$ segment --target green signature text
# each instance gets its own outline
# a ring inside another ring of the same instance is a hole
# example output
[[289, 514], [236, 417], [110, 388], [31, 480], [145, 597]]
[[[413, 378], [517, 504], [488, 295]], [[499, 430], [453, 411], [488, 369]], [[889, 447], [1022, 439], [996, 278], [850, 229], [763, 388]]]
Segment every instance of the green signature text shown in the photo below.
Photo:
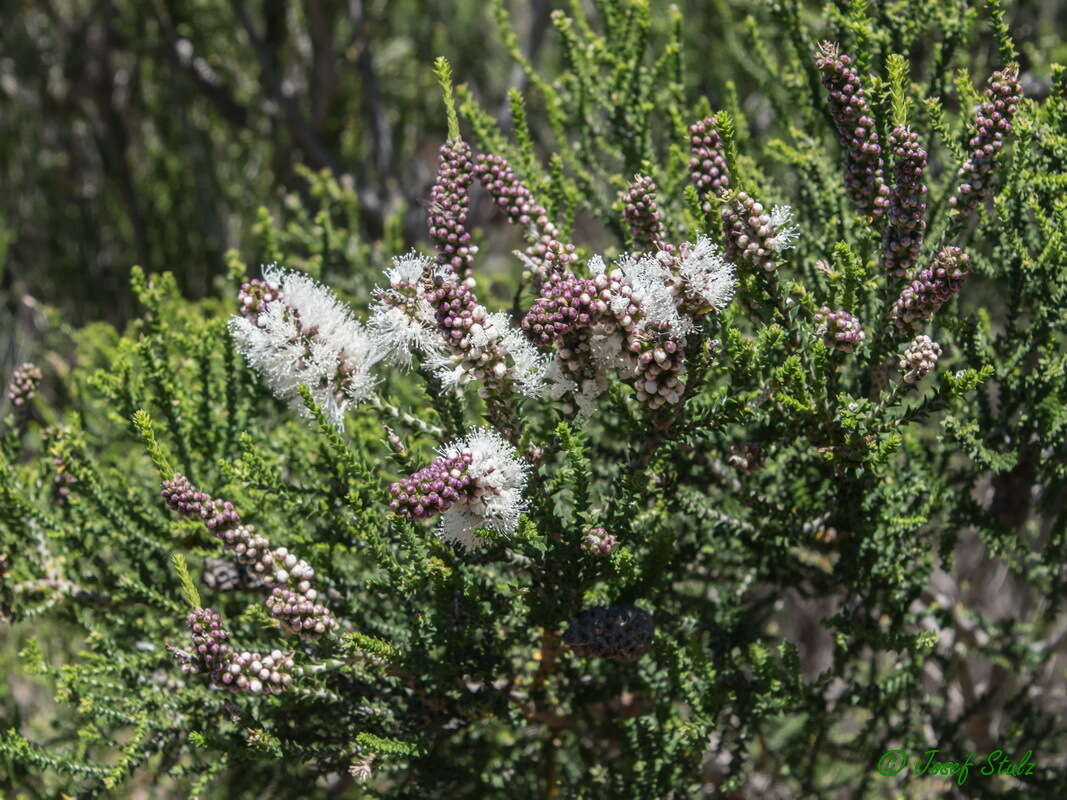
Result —
[[1014, 776], [1031, 775], [1035, 765], [1032, 759], [1033, 750], [1027, 750], [1018, 760], [1014, 760], [1002, 750], [998, 749], [991, 752], [984, 758], [976, 758], [976, 754], [971, 753], [963, 760], [950, 760], [943, 757], [939, 749], [929, 749], [912, 762], [906, 749], [886, 750], [877, 761], [876, 769], [882, 776], [895, 776], [906, 772], [910, 769], [912, 775], [950, 777], [959, 785], [963, 786], [972, 774], [986, 776], [1007, 775]]

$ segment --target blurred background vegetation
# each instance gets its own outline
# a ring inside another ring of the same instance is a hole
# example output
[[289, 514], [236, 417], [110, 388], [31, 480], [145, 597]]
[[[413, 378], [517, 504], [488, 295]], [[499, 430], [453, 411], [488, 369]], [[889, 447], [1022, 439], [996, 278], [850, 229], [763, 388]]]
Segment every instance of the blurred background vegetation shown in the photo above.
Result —
[[[299, 167], [330, 171], [354, 188], [358, 201], [356, 234], [370, 242], [379, 238], [390, 215], [401, 215], [405, 242], [425, 237], [424, 210], [444, 122], [429, 65], [437, 54], [449, 58], [459, 79], [507, 125], [507, 90], [525, 85], [497, 30], [500, 4], [476, 0], [252, 0], [8, 0], [0, 4], [0, 192], [0, 282], [7, 313], [22, 320], [23, 335], [33, 310], [17, 299], [27, 296], [60, 309], [71, 324], [104, 319], [121, 325], [133, 309], [127, 278], [131, 264], [173, 272], [187, 296], [204, 296], [223, 269], [225, 251], [244, 247], [255, 233], [259, 206], [276, 213], [288, 194], [313, 205]], [[761, 137], [795, 121], [778, 118], [759, 86], [776, 76], [764, 74], [746, 33], [759, 19], [782, 14], [780, 3], [725, 0], [684, 0], [678, 4], [683, 22], [688, 98], [707, 97], [714, 108], [735, 97], [750, 123], [749, 137]], [[1048, 90], [1048, 63], [1064, 59], [1067, 4], [1050, 0], [1025, 0], [1007, 5], [1013, 34], [1025, 46], [1021, 58], [1030, 97]], [[520, 47], [540, 71], [553, 76], [560, 59], [558, 39], [550, 34], [550, 11], [573, 3], [532, 0], [506, 3]], [[995, 48], [990, 37], [974, 41], [974, 26], [960, 26], [979, 71]], [[0, 365], [8, 369], [25, 348], [6, 324]], [[804, 8], [811, 20], [847, 13], [848, 1]], [[666, 2], [653, 2], [653, 37], [671, 23]], [[909, 54], [919, 70], [939, 53], [919, 40]], [[535, 134], [540, 109], [529, 108]], [[871, 3], [879, 14], [891, 3]]]

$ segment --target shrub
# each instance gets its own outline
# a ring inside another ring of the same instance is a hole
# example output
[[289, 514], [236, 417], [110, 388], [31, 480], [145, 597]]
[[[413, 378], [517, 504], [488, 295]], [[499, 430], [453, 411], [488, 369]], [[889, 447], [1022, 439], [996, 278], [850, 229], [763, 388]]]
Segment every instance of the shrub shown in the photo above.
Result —
[[[141, 779], [183, 796], [609, 796], [874, 796], [919, 790], [920, 776], [880, 774], [885, 751], [1033, 755], [1033, 773], [958, 782], [961, 792], [1014, 790], [1050, 797], [1065, 779], [1060, 626], [1067, 524], [1064, 446], [1065, 71], [1054, 65], [1044, 99], [1023, 96], [1019, 57], [998, 4], [985, 5], [995, 53], [976, 90], [962, 65], [978, 19], [963, 5], [905, 4], [892, 12], [855, 3], [830, 15], [831, 39], [816, 39], [794, 3], [779, 5], [774, 23], [747, 23], [753, 80], [778, 121], [763, 131], [730, 92], [719, 111], [686, 96], [684, 18], [673, 11], [661, 46], [645, 2], [600, 2], [597, 18], [554, 13], [563, 64], [557, 79], [538, 73], [503, 31], [530, 84], [531, 118], [520, 93], [511, 94], [510, 137], [438, 60], [447, 129], [427, 216], [432, 255], [411, 250], [394, 225], [375, 246], [355, 242], [344, 216], [354, 191], [327, 173], [305, 173], [315, 201], [293, 202], [282, 224], [262, 216], [258, 257], [280, 263], [255, 274], [232, 252], [211, 298], [183, 300], [171, 274], [132, 273], [142, 312], [122, 335], [86, 337], [63, 416], [32, 400], [22, 372], [0, 459], [4, 611], [24, 637], [23, 666], [74, 708], [48, 733], [11, 721], [0, 747], [9, 780], [26, 792], [98, 796]], [[473, 227], [470, 194], [477, 186], [524, 239], [504, 277], [480, 269], [506, 237]], [[29, 634], [39, 619], [73, 632], [68, 664]], [[904, 57], [930, 36], [938, 41], [930, 59]]]

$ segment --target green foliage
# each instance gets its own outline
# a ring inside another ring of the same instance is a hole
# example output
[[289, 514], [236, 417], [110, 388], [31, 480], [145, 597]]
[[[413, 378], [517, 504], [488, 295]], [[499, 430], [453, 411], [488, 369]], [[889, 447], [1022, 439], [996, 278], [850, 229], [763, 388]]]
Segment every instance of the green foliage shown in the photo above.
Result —
[[[0, 240], [8, 242], [8, 273], [0, 287], [46, 298], [80, 321], [102, 316], [121, 325], [136, 309], [124, 277], [131, 263], [172, 270], [187, 295], [210, 295], [220, 262], [231, 247], [251, 255], [258, 206], [281, 211], [283, 187], [306, 198], [313, 190], [301, 168], [345, 175], [359, 201], [356, 233], [377, 239], [398, 208], [416, 209], [426, 190], [408, 169], [427, 138], [445, 136], [446, 122], [428, 65], [436, 53], [447, 57], [466, 79], [501, 97], [508, 87], [500, 58], [484, 57], [493, 26], [481, 2], [433, 3], [422, 0], [392, 0], [388, 3], [147, 3], [119, 0], [104, 14], [82, 0], [60, 0], [47, 6], [26, 2], [10, 9], [0, 39], [5, 58], [0, 100], [0, 181], [24, 189], [0, 199]], [[409, 213], [406, 235], [422, 233], [424, 220]]]
[[184, 598], [191, 608], [196, 609], [201, 607], [201, 603], [199, 593], [193, 580], [190, 574], [183, 554], [175, 552], [170, 559], [181, 584], [182, 594]]
[[441, 88], [446, 112], [448, 138], [453, 139], [459, 137], [459, 125], [455, 107], [451, 68], [446, 58], [438, 57], [434, 63], [434, 74]]

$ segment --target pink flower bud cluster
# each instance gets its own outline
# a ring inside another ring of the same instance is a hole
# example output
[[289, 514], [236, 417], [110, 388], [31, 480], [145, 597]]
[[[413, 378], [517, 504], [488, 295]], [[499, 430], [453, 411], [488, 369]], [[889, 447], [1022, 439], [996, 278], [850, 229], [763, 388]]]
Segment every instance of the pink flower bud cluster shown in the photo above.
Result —
[[459, 281], [458, 276], [445, 271], [448, 277], [437, 276], [434, 280], [433, 288], [427, 292], [427, 297], [434, 309], [437, 325], [450, 347], [459, 347], [474, 325], [485, 321], [486, 311], [478, 302], [472, 290], [464, 283]]
[[981, 202], [986, 193], [997, 153], [1004, 147], [1006, 135], [1012, 131], [1012, 121], [1022, 97], [1017, 65], [1010, 65], [1004, 69], [993, 73], [988, 80], [983, 101], [972, 126], [973, 134], [968, 143], [971, 150], [969, 157], [957, 172], [961, 182], [948, 204], [968, 216]]
[[515, 448], [493, 428], [476, 429], [466, 437], [445, 445], [431, 464], [390, 487], [393, 510], [411, 520], [440, 515], [440, 534], [445, 541], [467, 547], [482, 545], [486, 540], [476, 534], [479, 529], [487, 528], [505, 536], [517, 531], [520, 515], [526, 506], [523, 497], [529, 466], [519, 458]]
[[200, 517], [205, 506], [211, 499], [209, 495], [199, 491], [184, 475], [176, 474], [172, 479], [161, 482], [161, 495], [169, 508], [180, 515], [188, 517]]
[[276, 283], [254, 278], [247, 282], [243, 283], [238, 293], [239, 313], [254, 324], [268, 303], [282, 299], [282, 294], [279, 286]]
[[188, 674], [203, 671], [215, 671], [228, 662], [233, 653], [232, 648], [227, 642], [230, 633], [222, 626], [221, 615], [209, 608], [198, 608], [187, 616], [187, 622], [193, 643], [193, 651], [197, 661], [183, 663], [182, 671]]
[[744, 262], [770, 273], [778, 267], [777, 255], [789, 246], [796, 234], [795, 227], [786, 227], [790, 213], [788, 207], [780, 207], [768, 212], [763, 205], [744, 192], [739, 192], [732, 202], [724, 206], [721, 212], [725, 230], [724, 252], [727, 260], [736, 263]]
[[925, 335], [918, 335], [906, 348], [899, 362], [902, 379], [905, 383], [912, 384], [919, 382], [933, 369], [942, 353], [940, 345]]
[[429, 359], [431, 365], [440, 371], [446, 384], [464, 385], [476, 381], [482, 382], [479, 392], [483, 397], [496, 390], [505, 393], [516, 391], [533, 396], [541, 394], [541, 374], [544, 370], [543, 359], [526, 339], [510, 325], [505, 314], [488, 312], [477, 300], [472, 290], [447, 268], [440, 268], [433, 281], [433, 288], [428, 293], [428, 299], [435, 312], [436, 324], [449, 350], [449, 356]]
[[[640, 301], [635, 295], [633, 286], [619, 269], [594, 275], [593, 281], [597, 294], [594, 307], [599, 313], [612, 316], [619, 329], [628, 335], [634, 330], [643, 317]], [[639, 348], [630, 348], [634, 353]]]
[[617, 547], [617, 539], [601, 527], [593, 527], [585, 530], [581, 544], [581, 549], [588, 554], [598, 556], [608, 556]]
[[596, 363], [593, 341], [621, 341], [618, 322], [610, 302], [621, 283], [602, 274], [593, 279], [579, 278], [569, 272], [552, 274], [541, 287], [541, 295], [533, 304], [520, 324], [540, 347], [555, 346], [555, 363], [564, 382], [553, 396], [564, 401], [564, 410], [571, 414], [575, 409], [569, 395], [580, 393], [582, 386], [602, 388], [601, 366]]
[[634, 179], [627, 189], [618, 195], [624, 219], [628, 225], [634, 250], [640, 252], [670, 251], [674, 247], [666, 242], [666, 232], [663, 222], [663, 214], [659, 209], [656, 196], [657, 188], [652, 178], [642, 175], [635, 175]]
[[903, 289], [894, 306], [892, 314], [899, 331], [919, 329], [932, 318], [938, 309], [958, 292], [968, 271], [969, 256], [958, 247], [950, 246], [943, 249], [936, 254], [931, 265], [921, 271], [911, 283]]
[[283, 630], [287, 633], [297, 635], [309, 640], [314, 640], [335, 626], [336, 622], [325, 605], [317, 602], [318, 594], [309, 581], [315, 574], [308, 564], [284, 552], [285, 548], [278, 548], [274, 553], [280, 564], [276, 576], [280, 585], [274, 586], [265, 602], [270, 614], [279, 621]]
[[594, 276], [594, 283], [598, 291], [597, 309], [605, 305], [610, 311], [598, 327], [598, 336], [619, 334], [623, 339], [623, 363], [629, 363], [624, 371], [635, 375], [634, 386], [638, 399], [652, 409], [680, 402], [683, 389], [684, 363], [683, 359], [684, 341], [665, 324], [645, 321], [646, 311], [638, 294], [620, 269]]
[[254, 694], [280, 694], [292, 683], [294, 664], [292, 657], [277, 650], [265, 655], [255, 652], [245, 652], [235, 653], [219, 676], [218, 681], [222, 688], [237, 692], [248, 692]]
[[431, 206], [429, 214], [429, 230], [431, 238], [438, 251], [437, 263], [450, 267], [464, 278], [470, 278], [474, 256], [477, 252], [467, 228], [470, 211], [469, 204], [469, 188], [473, 180], [473, 166], [470, 146], [460, 138], [444, 142], [439, 151], [438, 166], [436, 180], [431, 191]]
[[161, 494], [168, 507], [182, 516], [201, 519], [212, 534], [222, 541], [224, 549], [234, 554], [240, 562], [262, 577], [264, 583], [273, 587], [266, 603], [271, 614], [279, 620], [284, 630], [312, 641], [335, 627], [336, 621], [328, 609], [318, 601], [318, 591], [312, 587], [313, 569], [283, 547], [271, 549], [268, 540], [256, 532], [254, 526], [242, 523], [239, 515], [230, 502], [212, 498], [197, 489], [184, 475], [177, 474], [161, 483]]
[[846, 175], [845, 180], [846, 193], [863, 215], [877, 219], [883, 215], [888, 205], [889, 190], [884, 181], [882, 152], [873, 112], [869, 104], [858, 73], [850, 56], [840, 53], [837, 44], [823, 41], [815, 55], [815, 62], [829, 96], [830, 113], [835, 122], [844, 154]]
[[814, 315], [814, 319], [828, 347], [851, 354], [867, 337], [858, 319], [848, 312], [843, 310], [832, 311], [828, 306], [822, 306]]
[[390, 490], [392, 497], [389, 507], [411, 519], [427, 519], [443, 512], [462, 497], [468, 496], [473, 482], [467, 473], [472, 460], [472, 453], [460, 452], [450, 456], [440, 456], [428, 465], [408, 477], [392, 484]]
[[666, 250], [639, 260], [626, 256], [618, 268], [607, 272], [599, 258], [592, 279], [581, 279], [569, 273], [552, 275], [542, 288], [542, 293], [521, 323], [541, 347], [555, 345], [555, 384], [550, 394], [564, 401], [564, 411], [573, 413], [576, 406], [584, 414], [591, 414], [595, 397], [607, 387], [606, 373], [616, 370], [622, 378], [633, 380], [638, 399], [652, 409], [680, 402], [683, 392], [685, 330], [692, 322], [677, 312], [688, 303], [688, 291], [678, 283], [685, 277], [672, 271], [677, 257]]
[[600, 297], [596, 283], [591, 279], [583, 279], [569, 274], [554, 276], [542, 286], [540, 295], [524, 316], [521, 326], [539, 346], [548, 346], [575, 330], [588, 327], [600, 315], [608, 312], [608, 306]]
[[479, 154], [476, 159], [474, 167], [478, 179], [496, 203], [507, 215], [509, 222], [520, 225], [527, 229], [530, 242], [526, 254], [542, 280], [554, 271], [565, 269], [577, 259], [573, 245], [562, 241], [562, 234], [549, 219], [545, 208], [536, 201], [530, 191], [514, 172], [504, 158], [490, 154]]
[[461, 280], [450, 265], [439, 265], [413, 253], [394, 261], [394, 267], [386, 272], [391, 286], [376, 292], [379, 302], [372, 310], [371, 327], [392, 359], [409, 364], [412, 350], [421, 351], [426, 365], [446, 387], [461, 386], [477, 381], [484, 382], [479, 391], [484, 395], [494, 391], [506, 393], [517, 391], [530, 396], [540, 396], [545, 361], [533, 345], [511, 326], [506, 315], [499, 312], [492, 313], [479, 303], [469, 283]]
[[714, 118], [708, 117], [689, 126], [690, 144], [690, 156], [689, 163], [690, 179], [702, 202], [705, 213], [711, 211], [712, 203], [704, 198], [709, 194], [721, 195], [729, 189], [730, 183], [727, 165], [723, 153], [723, 142], [717, 130]]
[[176, 651], [183, 656], [182, 672], [186, 674], [209, 673], [214, 684], [220, 688], [230, 691], [257, 694], [280, 693], [291, 684], [294, 665], [292, 657], [276, 649], [265, 656], [257, 652], [237, 652], [227, 642], [229, 634], [222, 624], [220, 614], [209, 608], [200, 608], [189, 614], [187, 620], [193, 643], [192, 656]]
[[909, 274], [920, 256], [926, 225], [925, 213], [928, 189], [923, 177], [927, 166], [928, 154], [919, 143], [918, 135], [908, 128], [898, 126], [889, 134], [888, 143], [893, 162], [893, 185], [891, 189], [887, 214], [888, 226], [884, 242], [882, 261], [887, 273], [893, 277], [902, 278]]
[[16, 410], [26, 409], [32, 400], [43, 377], [41, 369], [31, 362], [24, 362], [13, 371], [8, 389], [8, 399]]
[[684, 348], [682, 343], [672, 335], [667, 326], [661, 323], [649, 323], [635, 337], [640, 346], [640, 351], [637, 356], [638, 372], [634, 385], [638, 400], [653, 410], [667, 404], [674, 405], [680, 402], [684, 389]]

